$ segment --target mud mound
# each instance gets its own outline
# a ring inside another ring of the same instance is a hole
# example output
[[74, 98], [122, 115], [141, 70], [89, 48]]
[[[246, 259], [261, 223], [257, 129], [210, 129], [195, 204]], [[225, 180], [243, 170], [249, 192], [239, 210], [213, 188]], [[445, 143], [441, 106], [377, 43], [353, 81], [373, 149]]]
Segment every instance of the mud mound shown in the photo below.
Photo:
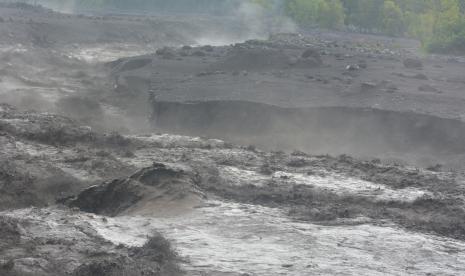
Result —
[[181, 212], [200, 203], [204, 196], [197, 188], [197, 180], [195, 175], [184, 168], [155, 163], [152, 167], [143, 169], [133, 175], [127, 179], [117, 180], [97, 186], [92, 187], [79, 194], [76, 198], [69, 200], [67, 204], [72, 207], [77, 207], [86, 212], [109, 215], [114, 216], [122, 214], [159, 215], [168, 215]]
[[290, 58], [282, 51], [274, 49], [252, 48], [246, 48], [236, 47], [222, 60], [212, 66], [217, 70], [261, 70], [277, 68], [283, 68], [289, 66]]
[[345, 153], [361, 157], [400, 158], [422, 165], [433, 165], [441, 161], [448, 162], [451, 155], [459, 156], [465, 154], [465, 124], [460, 121], [413, 113], [339, 107], [317, 108], [283, 108], [257, 103], [233, 101], [221, 101], [184, 104], [180, 103], [160, 102], [155, 104], [153, 120], [158, 128], [182, 134], [208, 136], [248, 145], [253, 144], [267, 149], [278, 150], [290, 150], [297, 149], [318, 154], [341, 154]]

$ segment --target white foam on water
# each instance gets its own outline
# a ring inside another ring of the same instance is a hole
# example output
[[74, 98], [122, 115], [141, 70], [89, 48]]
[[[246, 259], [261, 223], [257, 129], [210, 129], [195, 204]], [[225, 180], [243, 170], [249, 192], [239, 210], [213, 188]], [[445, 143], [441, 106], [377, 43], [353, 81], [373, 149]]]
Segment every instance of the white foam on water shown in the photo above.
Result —
[[388, 201], [392, 200], [410, 202], [424, 196], [432, 196], [429, 192], [411, 187], [400, 189], [394, 189], [382, 184], [365, 181], [360, 179], [333, 174], [329, 174], [324, 176], [310, 175], [295, 173], [277, 172], [273, 176], [281, 179], [285, 178], [287, 182], [303, 185], [309, 185], [329, 191], [340, 195], [351, 194], [361, 196], [371, 197], [381, 201]]
[[171, 240], [181, 256], [186, 260], [183, 266], [188, 271], [198, 270], [243, 273], [254, 275], [429, 275], [459, 275], [465, 270], [465, 243], [451, 239], [405, 231], [395, 227], [381, 227], [368, 224], [354, 225], [321, 226], [291, 220], [281, 210], [242, 204], [219, 202], [211, 202], [212, 205], [178, 217], [168, 218], [119, 217], [108, 219], [107, 224], [99, 220], [89, 221], [103, 237], [115, 243], [136, 246], [141, 246], [154, 231], [159, 231]]
[[244, 204], [210, 201], [205, 207], [174, 217], [120, 217], [110, 218], [53, 208], [41, 209], [34, 208], [2, 212], [2, 216], [16, 217], [29, 223], [23, 224], [22, 233], [28, 238], [52, 237], [64, 240], [85, 239], [88, 232], [83, 233], [81, 229], [93, 229], [104, 238], [116, 244], [131, 246], [141, 246], [156, 232], [161, 233], [170, 240], [183, 260], [182, 267], [189, 273], [205, 272], [246, 273], [250, 275], [401, 275], [461, 275], [465, 268], [465, 242], [457, 240], [403, 230], [395, 226], [376, 226], [368, 224], [323, 226], [291, 220], [283, 210]]
[[308, 175], [301, 173], [294, 173], [278, 171], [269, 176], [264, 175], [251, 170], [247, 170], [231, 166], [219, 166], [220, 175], [224, 180], [231, 185], [253, 185], [261, 187], [272, 181], [286, 185], [305, 185], [340, 195], [353, 195], [367, 197], [371, 198], [377, 201], [396, 201], [411, 202], [419, 198], [426, 196], [433, 196], [430, 192], [411, 187], [400, 189], [393, 189], [385, 185], [366, 181], [360, 179], [348, 177], [327, 172], [323, 176], [315, 175]]

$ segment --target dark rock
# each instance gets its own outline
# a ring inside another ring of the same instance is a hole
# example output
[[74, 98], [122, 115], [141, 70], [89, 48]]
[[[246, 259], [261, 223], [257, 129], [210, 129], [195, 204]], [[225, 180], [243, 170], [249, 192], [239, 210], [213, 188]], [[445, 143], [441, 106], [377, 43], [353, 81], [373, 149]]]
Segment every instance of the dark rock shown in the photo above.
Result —
[[425, 75], [420, 73], [413, 76], [414, 79], [424, 80], [428, 80], [428, 77]]
[[376, 83], [368, 82], [365, 82], [361, 83], [361, 89], [365, 91], [372, 90], [376, 88], [377, 86], [377, 84]]
[[389, 93], [393, 93], [399, 90], [399, 88], [394, 84], [387, 84], [384, 89], [385, 91]]
[[319, 54], [318, 50], [312, 48], [308, 48], [310, 49], [305, 50], [302, 55], [301, 57], [304, 58], [316, 58], [321, 59], [321, 55]]
[[196, 199], [203, 198], [203, 194], [198, 191], [196, 187], [197, 180], [195, 175], [180, 168], [167, 166], [167, 165], [156, 163], [153, 166], [139, 171], [127, 179], [116, 180], [88, 188], [82, 192], [76, 197], [71, 199], [67, 199], [62, 202], [72, 207], [77, 207], [82, 211], [100, 214], [111, 215], [117, 215], [132, 207], [142, 200], [151, 200], [154, 205], [156, 200], [165, 204], [170, 201], [175, 202], [185, 199], [191, 199], [196, 202]]
[[424, 92], [433, 92], [437, 93], [440, 92], [438, 89], [430, 85], [426, 84], [425, 85], [421, 85], [418, 89], [419, 91]]
[[404, 60], [403, 63], [406, 68], [413, 69], [421, 69], [423, 68], [423, 64], [421, 60], [420, 59], [408, 58]]
[[202, 46], [201, 49], [204, 51], [208, 52], [212, 52], [214, 51], [214, 47], [210, 45], [204, 45], [206, 46]]
[[176, 57], [176, 54], [174, 50], [168, 47], [163, 47], [165, 48], [158, 49], [155, 53], [165, 59], [172, 59]]
[[351, 71], [355, 71], [360, 70], [360, 66], [358, 65], [347, 65], [346, 68], [346, 70]]
[[202, 51], [196, 51], [192, 53], [192, 56], [199, 57], [205, 57], [206, 55], [206, 53]]
[[296, 60], [293, 65], [308, 67], [317, 67], [322, 65], [323, 61], [321, 56], [318, 50], [312, 48], [308, 48], [310, 49], [305, 50], [301, 56], [301, 59]]
[[364, 60], [360, 60], [362, 61], [359, 61], [358, 65], [360, 68], [365, 69], [368, 67], [367, 62]]

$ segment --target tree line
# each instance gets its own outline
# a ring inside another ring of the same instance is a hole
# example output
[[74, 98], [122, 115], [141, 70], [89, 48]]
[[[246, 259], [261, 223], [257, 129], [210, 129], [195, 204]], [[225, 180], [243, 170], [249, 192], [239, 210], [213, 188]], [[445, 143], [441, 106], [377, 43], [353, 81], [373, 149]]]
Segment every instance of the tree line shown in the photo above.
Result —
[[[465, 54], [465, 0], [284, 0], [284, 12], [302, 26], [315, 26], [332, 29], [347, 29], [361, 32], [385, 34], [392, 36], [406, 36], [420, 39], [425, 49], [432, 52]], [[256, 0], [260, 3], [268, 0]]]

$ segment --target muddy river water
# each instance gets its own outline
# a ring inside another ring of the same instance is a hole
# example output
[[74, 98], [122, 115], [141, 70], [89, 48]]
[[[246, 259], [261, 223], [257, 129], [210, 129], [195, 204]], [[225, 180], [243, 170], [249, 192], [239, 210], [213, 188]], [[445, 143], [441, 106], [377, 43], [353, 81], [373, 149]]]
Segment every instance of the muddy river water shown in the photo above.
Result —
[[[108, 42], [94, 45], [71, 44], [60, 50], [48, 50], [21, 45], [0, 47], [0, 58], [5, 61], [0, 74], [0, 99], [24, 110], [34, 109], [45, 112], [55, 112], [60, 109], [60, 98], [84, 95], [98, 103], [102, 124], [110, 131], [130, 124], [135, 134], [117, 136], [138, 146], [118, 149], [116, 145], [56, 145], [35, 141], [33, 135], [20, 136], [21, 130], [28, 134], [36, 119], [9, 117], [8, 112], [0, 108], [6, 115], [0, 121], [10, 136], [1, 137], [2, 154], [12, 160], [19, 155], [26, 159], [24, 167], [32, 172], [33, 164], [53, 165], [53, 169], [84, 183], [99, 184], [122, 176], [110, 172], [110, 164], [116, 164], [113, 170], [133, 171], [151, 167], [155, 162], [210, 166], [225, 189], [251, 187], [265, 191], [271, 187], [270, 183], [287, 188], [303, 187], [342, 198], [347, 195], [362, 199], [374, 205], [392, 203], [408, 206], [424, 198], [439, 201], [449, 195], [435, 192], [422, 182], [423, 169], [415, 172], [419, 180], [401, 187], [368, 181], [366, 177], [349, 176], [325, 168], [304, 164], [300, 167], [280, 160], [268, 175], [259, 169], [279, 155], [244, 147], [252, 144], [264, 150], [301, 150], [306, 152], [336, 155], [342, 153], [359, 156], [394, 158], [400, 157], [415, 164], [462, 164], [465, 156], [465, 124], [460, 120], [396, 110], [379, 110], [375, 108], [326, 106], [311, 108], [287, 108], [246, 101], [214, 100], [203, 102], [186, 102], [159, 101], [149, 106], [146, 93], [133, 106], [120, 104], [136, 96], [123, 94], [132, 88], [119, 86], [119, 82], [129, 76], [101, 70], [104, 64], [121, 58], [155, 53], [159, 45]], [[0, 212], [0, 218], [10, 217], [24, 222], [18, 229], [22, 237], [46, 238], [55, 237], [61, 241], [75, 241], [95, 233], [109, 244], [141, 247], [156, 233], [160, 233], [170, 241], [181, 259], [180, 266], [191, 276], [255, 275], [463, 275], [465, 268], [465, 241], [422, 231], [411, 231], [390, 220], [359, 216], [329, 220], [323, 223], [298, 220], [290, 215], [289, 206], [275, 208], [236, 201], [205, 189], [200, 204], [182, 212], [147, 208], [135, 214], [105, 217], [56, 206], [40, 208], [23, 208]], [[145, 72], [150, 66], [134, 70], [147, 78], [161, 78], [159, 86], [171, 94], [195, 95], [195, 85], [205, 85], [216, 93], [223, 88], [234, 91], [223, 84], [233, 81], [248, 94], [256, 86], [261, 85], [267, 94], [269, 87], [281, 84], [314, 87], [334, 84], [340, 94], [339, 85], [347, 85], [346, 97], [358, 97], [359, 93], [348, 94], [352, 88], [366, 83], [342, 70], [328, 80], [292, 69], [293, 75], [285, 80], [282, 71], [258, 72], [194, 71], [221, 57], [223, 48], [213, 49], [199, 55], [189, 45], [167, 58], [155, 57], [158, 72]], [[400, 81], [393, 91], [384, 91], [386, 84], [375, 85], [366, 98], [386, 97], [405, 88]], [[198, 44], [220, 45], [235, 42], [224, 39], [216, 43], [206, 38], [200, 38]], [[462, 190], [452, 185], [458, 192], [445, 201], [444, 213], [431, 213], [437, 217], [450, 211], [448, 203]], [[144, 131], [174, 133], [141, 135], [136, 129], [134, 121], [143, 126]], [[177, 70], [178, 63], [187, 68], [166, 77], [171, 67]], [[138, 118], [133, 109], [144, 109], [148, 111]], [[175, 56], [185, 51], [193, 51], [192, 55]], [[202, 87], [200, 95], [207, 95], [209, 90]], [[316, 160], [305, 154], [302, 161]], [[9, 253], [13, 257], [20, 250], [12, 249]], [[101, 166], [103, 172], [99, 176], [95, 171]], [[55, 248], [41, 254], [50, 256]], [[93, 126], [82, 126], [91, 133]], [[229, 141], [245, 146], [229, 145]], [[157, 116], [150, 116], [153, 107]], [[215, 138], [207, 140], [196, 136]]]
[[180, 255], [184, 259], [183, 266], [187, 271], [201, 271], [259, 275], [449, 275], [459, 275], [465, 265], [465, 243], [450, 239], [434, 236], [409, 232], [390, 225], [377, 226], [365, 223], [363, 218], [343, 222], [339, 225], [324, 226], [290, 220], [282, 210], [243, 204], [212, 201], [207, 205], [183, 216], [160, 218], [136, 217], [119, 217], [108, 219], [107, 224], [98, 219], [89, 221], [102, 236], [117, 244], [142, 245], [153, 231], [159, 231], [172, 240]]

